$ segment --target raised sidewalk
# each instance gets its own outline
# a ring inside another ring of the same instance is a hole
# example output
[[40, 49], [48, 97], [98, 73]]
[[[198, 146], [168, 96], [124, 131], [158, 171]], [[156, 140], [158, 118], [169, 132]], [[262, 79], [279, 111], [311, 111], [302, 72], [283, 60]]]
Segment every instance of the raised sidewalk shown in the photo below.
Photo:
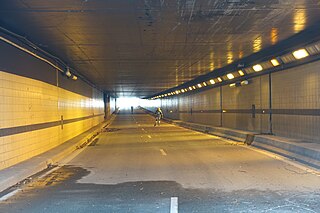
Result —
[[99, 134], [102, 129], [110, 124], [114, 118], [114, 116], [108, 120], [96, 126], [77, 136], [54, 148], [44, 153], [31, 158], [15, 165], [7, 168], [0, 171], [0, 192], [1, 192], [14, 185], [24, 180], [33, 175], [46, 169], [52, 165], [56, 164], [76, 150], [82, 148], [86, 146]]
[[[163, 120], [169, 123], [194, 130], [230, 139], [238, 142], [242, 142], [252, 146], [272, 152], [307, 165], [319, 170], [320, 170], [320, 138], [319, 142], [309, 141], [280, 137], [272, 135], [265, 135], [254, 132], [245, 131], [239, 130], [220, 127], [216, 127], [212, 126], [194, 123], [184, 122], [179, 120], [175, 120], [164, 118]], [[148, 113], [152, 114], [154, 113], [144, 109]]]

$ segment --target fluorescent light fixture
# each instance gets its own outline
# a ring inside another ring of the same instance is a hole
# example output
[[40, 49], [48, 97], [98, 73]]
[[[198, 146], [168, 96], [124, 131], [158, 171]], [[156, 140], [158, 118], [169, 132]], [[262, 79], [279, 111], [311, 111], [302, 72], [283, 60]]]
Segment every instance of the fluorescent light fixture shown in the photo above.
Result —
[[77, 76], [73, 75], [72, 78], [72, 80], [77, 80], [79, 78]]
[[191, 85], [189, 88], [190, 92], [192, 89]]
[[184, 89], [181, 89], [181, 92], [184, 93], [185, 92]]
[[242, 70], [238, 70], [238, 72], [240, 76], [244, 76], [245, 75], [243, 71]]
[[179, 91], [177, 90], [174, 92], [177, 94], [179, 94]]
[[278, 60], [277, 59], [274, 59], [270, 60], [270, 61], [274, 67], [277, 66], [281, 65], [280, 64]]
[[219, 77], [217, 78], [219, 82], [222, 82], [222, 79]]
[[197, 85], [200, 89], [202, 86], [201, 84], [197, 84]]
[[192, 86], [193, 89], [196, 89], [196, 86]]
[[203, 82], [203, 85], [206, 86], [207, 86], [206, 82]]
[[234, 79], [234, 75], [232, 73], [228, 73], [230, 74], [227, 74], [228, 79]]
[[228, 112], [226, 110], [222, 110], [223, 114], [224, 113]]
[[212, 85], [216, 83], [215, 82], [212, 78], [210, 81], [210, 82]]
[[167, 94], [163, 95], [166, 97], [167, 97]]
[[263, 70], [262, 66], [259, 64], [257, 64], [252, 67], [255, 72], [258, 72]]
[[232, 87], [236, 87], [236, 83], [233, 83], [228, 86]]
[[309, 54], [306, 50], [307, 49], [300, 49], [298, 50], [297, 50], [292, 53], [295, 58], [297, 59], [301, 59], [306, 57], [310, 55]]
[[248, 80], [243, 80], [245, 81], [241, 81], [241, 85], [248, 85], [249, 84]]

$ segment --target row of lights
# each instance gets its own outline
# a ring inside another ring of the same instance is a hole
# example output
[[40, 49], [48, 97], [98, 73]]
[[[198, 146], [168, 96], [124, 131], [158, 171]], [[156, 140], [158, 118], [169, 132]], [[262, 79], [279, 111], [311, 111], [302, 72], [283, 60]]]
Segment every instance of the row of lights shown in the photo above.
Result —
[[[164, 98], [170, 96], [177, 95], [205, 87], [209, 85], [214, 85], [214, 84], [223, 82], [225, 80], [231, 80], [237, 77], [241, 77], [246, 75], [244, 74], [246, 74], [244, 70], [238, 70], [237, 72], [226, 74], [228, 75], [218, 77], [207, 81], [202, 82], [192, 86], [186, 87], [188, 88], [179, 89], [175, 91], [164, 94], [159, 95], [151, 98], [152, 100], [160, 98]], [[309, 54], [308, 51], [304, 48], [303, 48], [292, 52], [293, 57], [298, 60], [306, 57], [310, 55]], [[256, 64], [251, 67], [254, 71], [255, 72], [259, 72], [265, 69], [263, 67], [261, 64]], [[280, 60], [276, 58], [274, 58], [269, 61], [272, 65], [273, 67], [277, 67], [281, 64]], [[249, 83], [246, 79], [245, 81], [241, 81], [239, 85], [246, 85]], [[232, 87], [236, 87], [238, 83], [233, 83], [228, 86]]]
[[67, 71], [64, 73], [67, 77], [73, 79], [71, 80], [76, 80], [79, 78], [77, 76], [71, 73], [69, 67], [67, 67]]

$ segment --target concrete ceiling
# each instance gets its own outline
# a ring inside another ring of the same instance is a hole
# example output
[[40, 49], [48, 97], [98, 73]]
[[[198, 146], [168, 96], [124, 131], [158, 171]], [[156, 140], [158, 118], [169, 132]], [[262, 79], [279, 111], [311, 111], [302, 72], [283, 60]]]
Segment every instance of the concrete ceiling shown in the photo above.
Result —
[[112, 91], [121, 96], [147, 96], [175, 86], [216, 69], [275, 44], [313, 25], [320, 20], [320, 3], [316, 0], [57, 0], [53, 1], [35, 0], [1, 0], [0, 25], [25, 36], [40, 46], [61, 58], [101, 88], [107, 91]]

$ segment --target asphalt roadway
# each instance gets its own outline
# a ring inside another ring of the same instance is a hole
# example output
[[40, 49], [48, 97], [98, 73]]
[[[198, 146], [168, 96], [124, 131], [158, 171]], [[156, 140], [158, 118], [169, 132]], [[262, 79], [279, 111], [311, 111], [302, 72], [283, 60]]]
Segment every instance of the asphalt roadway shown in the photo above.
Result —
[[308, 172], [285, 161], [279, 160], [271, 156], [221, 138], [201, 133], [164, 123], [154, 128], [154, 118], [137, 110], [133, 115], [125, 112], [118, 114], [114, 121], [99, 137], [94, 143], [82, 150], [72, 159], [67, 163], [56, 168], [44, 175], [39, 176], [29, 183], [19, 187], [13, 196], [0, 203], [0, 213], [18, 212], [33, 213], [70, 212], [74, 213], [91, 212], [124, 213], [175, 213], [252, 212], [320, 212], [320, 178], [319, 173]]

